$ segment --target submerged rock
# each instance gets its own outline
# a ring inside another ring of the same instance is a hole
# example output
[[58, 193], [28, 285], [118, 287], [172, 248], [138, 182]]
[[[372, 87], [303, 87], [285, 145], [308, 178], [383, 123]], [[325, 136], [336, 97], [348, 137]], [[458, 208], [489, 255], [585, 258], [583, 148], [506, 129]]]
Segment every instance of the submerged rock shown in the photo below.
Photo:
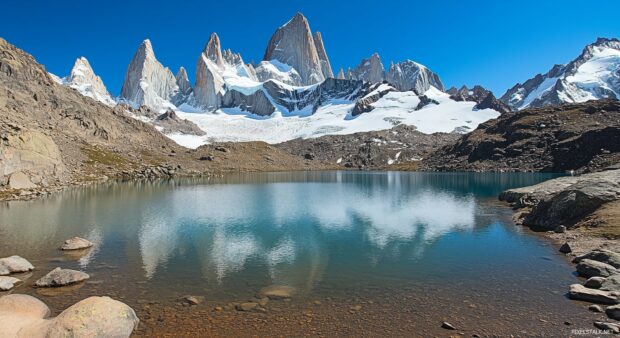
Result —
[[0, 277], [0, 291], [7, 291], [12, 289], [15, 285], [16, 284], [21, 282], [21, 280], [17, 278], [11, 277], [7, 277], [4, 276]]
[[13, 273], [17, 273], [30, 271], [34, 269], [33, 265], [25, 259], [19, 256], [10, 256], [12, 257], [0, 258], [0, 275], [7, 275]]
[[62, 286], [69, 285], [81, 282], [90, 278], [90, 276], [84, 272], [68, 269], [61, 269], [59, 266], [40, 279], [35, 282], [35, 287], [57, 287]]
[[117, 337], [129, 337], [138, 324], [139, 320], [133, 310], [125, 304], [106, 297], [91, 297], [81, 301], [68, 308], [55, 318], [49, 318], [50, 310], [43, 302], [31, 296], [16, 294], [0, 297], [0, 331], [3, 337]]
[[615, 268], [608, 264], [588, 259], [583, 259], [576, 265], [577, 272], [581, 275], [585, 277], [593, 277], [597, 276], [608, 277], [619, 272]]
[[613, 305], [618, 304], [620, 300], [617, 295], [612, 292], [594, 289], [591, 289], [579, 284], [574, 284], [570, 286], [569, 294], [569, 298], [576, 300], [588, 301], [589, 302], [604, 304], [609, 304]]
[[274, 285], [261, 289], [260, 294], [261, 297], [267, 297], [270, 299], [282, 299], [291, 298], [295, 292], [295, 288], [290, 286], [280, 285]]
[[89, 248], [93, 246], [93, 243], [83, 238], [77, 237], [73, 237], [73, 238], [66, 240], [62, 246], [61, 245], [61, 250], [78, 250], [85, 249]]

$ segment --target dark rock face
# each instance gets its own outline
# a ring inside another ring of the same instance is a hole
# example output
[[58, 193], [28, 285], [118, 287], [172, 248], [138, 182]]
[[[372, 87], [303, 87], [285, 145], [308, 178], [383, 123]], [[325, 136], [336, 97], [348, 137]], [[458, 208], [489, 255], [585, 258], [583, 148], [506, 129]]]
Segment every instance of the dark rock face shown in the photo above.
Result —
[[202, 136], [205, 135], [205, 132], [199, 128], [196, 124], [188, 120], [179, 118], [174, 111], [170, 110], [160, 115], [155, 119], [154, 124], [157, 126], [162, 127], [162, 133], [166, 134], [177, 133]]
[[450, 98], [456, 101], [472, 101], [477, 103], [474, 109], [492, 109], [502, 113], [506, 113], [511, 111], [510, 107], [495, 97], [492, 92], [478, 85], [477, 85], [470, 89], [466, 86], [462, 86], [459, 90], [452, 86], [446, 93], [450, 94]]
[[620, 103], [611, 99], [536, 109], [530, 109], [502, 114], [499, 118], [483, 123], [473, 132], [464, 136], [453, 145], [442, 148], [425, 162], [423, 168], [427, 170], [517, 171], [561, 172], [571, 170], [579, 172], [595, 171], [620, 162]]
[[419, 132], [413, 126], [399, 125], [389, 130], [368, 132], [346, 135], [330, 135], [317, 138], [299, 139], [288, 141], [275, 146], [305, 159], [346, 168], [371, 169], [382, 168], [392, 164], [396, 165], [413, 161], [418, 161], [427, 156], [440, 146], [453, 142], [459, 136], [455, 134], [438, 133], [430, 135]]

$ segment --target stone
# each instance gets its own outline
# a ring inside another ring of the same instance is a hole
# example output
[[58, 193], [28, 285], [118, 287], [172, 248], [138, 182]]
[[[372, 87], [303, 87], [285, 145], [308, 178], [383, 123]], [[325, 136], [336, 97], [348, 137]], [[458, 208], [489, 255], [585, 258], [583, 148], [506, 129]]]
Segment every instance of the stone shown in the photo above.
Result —
[[576, 266], [577, 271], [581, 276], [588, 277], [593, 277], [597, 276], [608, 277], [619, 272], [612, 266], [601, 262], [588, 259], [582, 259]]
[[[51, 312], [47, 305], [32, 296], [20, 294], [12, 294], [0, 297], [0, 332], [3, 337], [19, 337], [18, 333], [25, 337], [40, 337], [45, 336], [44, 333], [46, 326], [45, 318], [49, 317]], [[30, 328], [44, 326], [38, 334], [28, 335], [23, 334], [25, 329]]]
[[8, 184], [11, 189], [32, 189], [37, 187], [38, 186], [33, 183], [32, 183], [30, 179], [27, 175], [20, 171], [19, 171], [10, 175], [9, 180], [9, 184]]
[[611, 276], [606, 278], [602, 283], [600, 289], [607, 291], [615, 291], [620, 292], [620, 274], [615, 274]]
[[593, 304], [588, 307], [588, 309], [591, 311], [597, 313], [602, 313], [603, 311], [601, 307], [601, 306]]
[[571, 284], [569, 291], [569, 298], [576, 300], [588, 301], [589, 302], [603, 304], [609, 304], [614, 305], [620, 302], [619, 296], [609, 291], [598, 290], [596, 289], [591, 289], [579, 284]]
[[559, 252], [567, 254], [572, 252], [572, 250], [568, 242], [566, 242], [559, 248]]
[[269, 298], [268, 297], [264, 297], [260, 299], [259, 299], [258, 303], [261, 307], [265, 307], [268, 303], [269, 302]]
[[29, 262], [25, 259], [19, 256], [12, 256], [10, 257], [0, 258], [0, 275], [7, 275], [12, 273], [16, 273], [27, 272], [33, 270], [34, 266]]
[[594, 326], [602, 330], [608, 331], [614, 334], [619, 334], [620, 332], [620, 325], [613, 323], [597, 321], [594, 321]]
[[16, 284], [21, 282], [21, 280], [17, 278], [12, 277], [0, 276], [0, 291], [8, 291], [12, 289], [15, 285]]
[[581, 256], [576, 257], [573, 261], [575, 263], [579, 263], [581, 260], [586, 259], [594, 260], [608, 264], [616, 268], [620, 268], [620, 254], [610, 250], [604, 249], [597, 249]]
[[35, 287], [57, 287], [69, 285], [78, 283], [86, 280], [90, 278], [89, 275], [83, 272], [69, 269], [61, 269], [59, 266], [41, 278], [35, 282]]
[[620, 305], [613, 305], [615, 306], [610, 306], [606, 308], [605, 312], [609, 318], [616, 320], [620, 320]]
[[185, 296], [181, 299], [186, 303], [192, 305], [198, 305], [204, 302], [204, 297], [200, 296], [194, 296], [188, 295], [190, 296]]
[[291, 298], [296, 291], [294, 287], [282, 285], [273, 285], [264, 288], [260, 290], [260, 297], [267, 297], [273, 300], [282, 299], [286, 299]]
[[61, 245], [61, 250], [80, 250], [89, 248], [93, 246], [93, 243], [83, 238], [77, 237], [73, 237], [73, 238], [66, 240], [62, 246]]
[[456, 328], [451, 324], [447, 322], [442, 322], [441, 327], [445, 329], [452, 330], [456, 330]]
[[246, 302], [238, 304], [234, 307], [239, 311], [251, 311], [255, 309], [260, 304], [253, 302]]
[[597, 289], [601, 288], [602, 285], [606, 278], [598, 276], [594, 277], [592, 277], [590, 278], [584, 282], [584, 286], [588, 287], [589, 288]]
[[554, 229], [555, 234], [556, 233], [565, 233], [566, 231], [566, 226], [562, 225], [560, 225], [558, 226]]

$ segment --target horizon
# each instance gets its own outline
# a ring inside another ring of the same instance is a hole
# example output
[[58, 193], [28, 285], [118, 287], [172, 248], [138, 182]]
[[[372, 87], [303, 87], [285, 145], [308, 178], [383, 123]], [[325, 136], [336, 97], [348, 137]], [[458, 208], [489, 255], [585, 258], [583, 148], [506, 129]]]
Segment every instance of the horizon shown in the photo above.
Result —
[[[235, 11], [233, 16], [217, 15], [203, 11], [214, 6], [194, 3], [196, 10], [182, 12], [188, 19], [174, 21], [177, 25], [161, 24], [161, 20], [169, 22], [168, 14], [179, 10], [178, 6], [157, 2], [146, 7], [138, 3], [124, 4], [124, 10], [118, 11], [119, 5], [105, 6], [94, 12], [84, 4], [70, 1], [64, 4], [51, 6], [40, 1], [8, 4], [9, 11], [19, 12], [27, 9], [32, 13], [25, 20], [12, 16], [0, 23], [1, 37], [32, 55], [52, 73], [61, 77], [68, 75], [77, 57], [86, 57], [113, 97], [119, 95], [127, 67], [139, 45], [145, 39], [151, 40], [157, 59], [174, 73], [182, 66], [187, 70], [191, 84], [195, 79], [196, 61], [212, 32], [217, 33], [224, 48], [240, 53], [246, 63], [256, 63], [261, 60], [271, 35], [299, 11], [306, 16], [313, 32], [320, 31], [335, 75], [342, 68], [354, 67], [375, 52], [379, 53], [385, 69], [392, 63], [409, 59], [422, 64], [439, 75], [446, 88], [479, 85], [491, 90], [498, 97], [511, 87], [549, 69], [556, 64], [565, 64], [579, 55], [584, 47], [600, 37], [620, 38], [620, 27], [613, 25], [613, 15], [620, 4], [606, 0], [605, 11], [585, 12], [565, 1], [561, 9], [547, 3], [541, 4], [526, 0], [520, 8], [529, 7], [528, 22], [541, 17], [546, 20], [535, 27], [515, 26], [512, 19], [523, 17], [521, 11], [501, 12], [506, 4], [485, 3], [487, 8], [471, 8], [460, 3], [435, 5], [392, 0], [378, 9], [356, 11], [356, 17], [336, 15], [345, 11], [320, 11], [325, 8], [336, 9], [344, 4], [327, 4], [323, 1], [296, 4], [282, 3], [264, 12], [266, 18], [258, 17], [247, 11]], [[496, 25], [484, 32], [490, 39], [510, 33], [512, 37], [481, 52], [477, 42], [473, 47], [467, 34], [466, 39], [453, 39], [446, 43], [447, 37], [458, 36], [463, 21], [468, 23], [467, 32], [476, 32], [490, 22]], [[407, 16], [407, 8], [413, 8], [425, 14], [412, 22]], [[141, 11], [149, 19], [136, 26], [128, 26], [123, 23], [135, 24], [135, 15]], [[74, 20], [58, 21], [50, 26], [47, 20], [59, 13]], [[557, 24], [570, 22], [579, 17], [583, 24], [566, 26], [558, 33]], [[390, 11], [386, 21], [385, 8], [391, 9], [395, 5], [406, 7], [401, 12]], [[244, 5], [219, 4], [220, 12], [227, 13], [226, 8]], [[353, 33], [366, 37], [362, 43], [350, 38]], [[434, 24], [430, 34], [414, 34]], [[367, 1], [355, 4], [364, 9], [375, 3]], [[86, 22], [92, 29], [74, 29]], [[118, 19], [115, 26], [109, 26], [109, 17]], [[205, 25], [200, 22], [201, 15], [209, 17]], [[495, 16], [499, 12], [508, 16], [503, 20]], [[556, 14], [552, 19], [547, 16], [550, 9]], [[487, 16], [484, 23], [474, 18]], [[367, 22], [376, 22], [381, 24], [368, 26]], [[400, 30], [404, 34], [388, 34]], [[234, 26], [229, 23], [247, 23]]]

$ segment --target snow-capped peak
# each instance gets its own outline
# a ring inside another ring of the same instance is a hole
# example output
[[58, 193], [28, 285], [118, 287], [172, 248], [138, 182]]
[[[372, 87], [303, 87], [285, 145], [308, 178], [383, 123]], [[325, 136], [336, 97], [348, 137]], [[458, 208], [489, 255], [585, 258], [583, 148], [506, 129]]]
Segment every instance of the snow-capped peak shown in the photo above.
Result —
[[103, 103], [110, 106], [114, 106], [116, 103], [110, 95], [100, 77], [95, 74], [88, 60], [84, 57], [78, 57], [76, 60], [70, 74], [62, 80], [62, 84], [63, 84], [79, 91], [82, 95], [90, 97]]

